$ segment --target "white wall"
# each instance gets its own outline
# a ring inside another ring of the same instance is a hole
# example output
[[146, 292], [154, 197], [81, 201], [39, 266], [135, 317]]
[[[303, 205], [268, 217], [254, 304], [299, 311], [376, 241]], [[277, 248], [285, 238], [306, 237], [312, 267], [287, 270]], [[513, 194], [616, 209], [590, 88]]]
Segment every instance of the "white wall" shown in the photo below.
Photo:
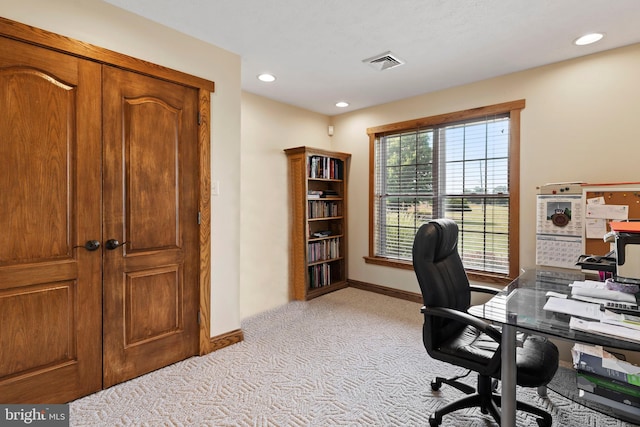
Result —
[[290, 215], [287, 159], [283, 149], [302, 146], [330, 149], [330, 138], [327, 133], [329, 117], [267, 99], [244, 91], [242, 97], [242, 129], [241, 220], [240, 313], [241, 319], [284, 304], [289, 301], [289, 227]]
[[70, 37], [118, 52], [214, 81], [215, 91], [211, 98], [211, 133], [212, 179], [221, 181], [221, 195], [212, 198], [212, 262], [211, 335], [215, 336], [239, 328], [239, 276], [240, 230], [239, 226], [240, 206], [240, 58], [234, 54], [167, 28], [98, 0], [1, 0], [0, 5], [0, 16]]
[[368, 254], [368, 165], [369, 146], [366, 128], [375, 126], [520, 99], [527, 100], [521, 117], [520, 235], [520, 267], [535, 266], [535, 204], [536, 186], [550, 182], [575, 181], [598, 182], [639, 181], [638, 162], [640, 155], [639, 117], [640, 113], [640, 44], [530, 70], [340, 115], [333, 118], [335, 132], [331, 149], [352, 153], [349, 195], [349, 275], [351, 279], [418, 293], [417, 281], [412, 271], [366, 264], [362, 258]]

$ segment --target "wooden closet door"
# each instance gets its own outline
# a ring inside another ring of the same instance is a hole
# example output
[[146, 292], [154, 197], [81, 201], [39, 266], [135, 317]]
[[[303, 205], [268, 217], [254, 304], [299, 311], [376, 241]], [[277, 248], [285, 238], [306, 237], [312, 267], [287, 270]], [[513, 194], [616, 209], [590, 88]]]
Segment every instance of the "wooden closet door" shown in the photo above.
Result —
[[98, 64], [12, 40], [0, 36], [0, 231], [2, 235], [0, 247], [0, 403], [62, 403], [101, 389], [101, 347], [102, 247], [88, 251], [83, 246], [89, 240], [101, 241], [101, 117], [100, 112], [101, 68]]
[[198, 349], [198, 241], [197, 206], [198, 187], [197, 132], [197, 91], [180, 85], [105, 66], [103, 86], [104, 166], [104, 360], [104, 387], [110, 386], [196, 354]]

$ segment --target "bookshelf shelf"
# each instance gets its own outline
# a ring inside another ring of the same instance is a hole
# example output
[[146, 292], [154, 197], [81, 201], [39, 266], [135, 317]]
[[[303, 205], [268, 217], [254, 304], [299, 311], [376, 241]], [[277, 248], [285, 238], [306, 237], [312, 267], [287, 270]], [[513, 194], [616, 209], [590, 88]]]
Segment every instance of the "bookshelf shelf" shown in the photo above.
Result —
[[337, 220], [344, 218], [341, 216], [335, 216], [331, 217], [324, 217], [312, 218], [308, 218], [308, 222], [317, 221]]
[[335, 262], [344, 260], [344, 257], [337, 257], [339, 258], [328, 259], [315, 262], [311, 262], [307, 265], [311, 266], [320, 264], [327, 263]]
[[291, 227], [290, 294], [292, 299], [301, 300], [308, 300], [329, 292], [346, 287], [347, 281], [347, 182], [350, 154], [302, 146], [284, 150], [287, 156], [290, 187]]

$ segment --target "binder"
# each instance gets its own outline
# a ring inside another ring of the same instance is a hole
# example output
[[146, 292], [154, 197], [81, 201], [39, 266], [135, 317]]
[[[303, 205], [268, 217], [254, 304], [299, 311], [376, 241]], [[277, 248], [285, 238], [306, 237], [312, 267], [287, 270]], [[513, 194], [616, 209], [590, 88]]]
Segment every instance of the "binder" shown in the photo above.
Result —
[[616, 401], [611, 399], [606, 398], [584, 390], [579, 390], [579, 397], [608, 407], [615, 413], [622, 418], [624, 418], [629, 421], [636, 423], [640, 422], [640, 409]]
[[577, 376], [577, 385], [580, 390], [586, 391], [602, 397], [607, 398], [626, 405], [636, 408], [640, 412], [640, 388], [620, 381], [578, 371]]
[[[632, 374], [611, 368], [603, 367], [603, 359], [601, 357], [583, 352], [577, 352], [577, 356], [574, 361], [574, 364], [577, 370], [598, 375], [602, 377], [608, 378], [639, 387], [640, 387], [640, 374]], [[627, 364], [629, 362], [619, 361], [623, 363]]]

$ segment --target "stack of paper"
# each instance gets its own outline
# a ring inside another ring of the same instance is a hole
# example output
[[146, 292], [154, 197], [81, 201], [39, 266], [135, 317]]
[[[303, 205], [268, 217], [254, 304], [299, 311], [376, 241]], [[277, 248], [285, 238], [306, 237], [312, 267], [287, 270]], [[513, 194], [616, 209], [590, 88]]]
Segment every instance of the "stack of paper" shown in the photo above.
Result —
[[604, 310], [601, 321], [604, 323], [635, 329], [640, 331], [640, 317], [634, 316], [628, 314], [616, 313], [608, 310]]
[[577, 281], [569, 285], [571, 288], [571, 294], [572, 298], [595, 303], [604, 303], [610, 301], [621, 302], [636, 303], [636, 299], [633, 294], [625, 293], [619, 291], [607, 289], [604, 282], [592, 281], [589, 280], [585, 281]]
[[576, 343], [572, 349], [573, 363], [576, 370], [576, 383], [581, 397], [602, 404], [610, 409], [623, 415], [625, 419], [636, 422], [640, 420], [640, 367], [616, 358], [613, 354], [607, 352], [600, 346], [592, 346]]
[[598, 321], [589, 321], [577, 318], [578, 317], [571, 317], [569, 325], [571, 329], [580, 330], [586, 332], [594, 333], [624, 339], [635, 342], [640, 342], [640, 330], [638, 329], [615, 325]]
[[574, 316], [577, 316], [589, 319], [600, 320], [604, 313], [600, 310], [600, 306], [597, 304], [574, 300], [575, 299], [566, 299], [554, 297], [549, 297], [543, 308], [545, 310], [567, 314]]
[[635, 304], [636, 300], [634, 295], [606, 289], [604, 283], [592, 281], [574, 282], [571, 286], [571, 298], [559, 298], [551, 295], [542, 309], [565, 314], [571, 315], [569, 327], [572, 329], [614, 337], [635, 342], [640, 342], [640, 317], [615, 313], [608, 310], [601, 310], [601, 304], [610, 301], [623, 302]]

